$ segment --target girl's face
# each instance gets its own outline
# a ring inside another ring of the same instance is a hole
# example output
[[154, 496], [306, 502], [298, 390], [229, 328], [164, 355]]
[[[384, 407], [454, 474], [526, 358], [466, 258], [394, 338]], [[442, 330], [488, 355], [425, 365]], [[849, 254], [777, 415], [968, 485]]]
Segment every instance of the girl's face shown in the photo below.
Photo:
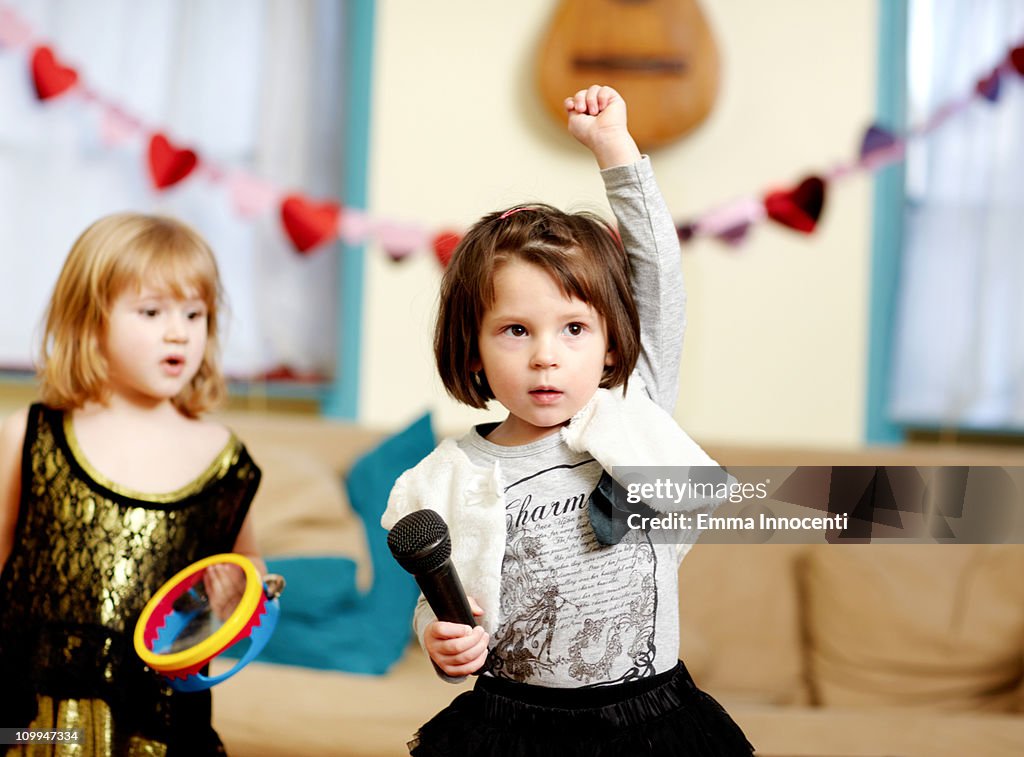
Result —
[[554, 433], [592, 398], [600, 384], [605, 366], [614, 365], [614, 354], [609, 350], [603, 317], [588, 304], [564, 294], [552, 276], [539, 266], [514, 259], [497, 270], [494, 277], [494, 302], [484, 313], [478, 341], [481, 360], [471, 367], [474, 372], [482, 368], [496, 398], [511, 414], [488, 438], [499, 445], [522, 445]]
[[112, 304], [103, 350], [108, 363], [112, 391], [117, 395], [137, 403], [152, 405], [175, 398], [192, 381], [202, 364], [207, 342], [207, 307], [201, 298], [191, 296], [181, 299], [169, 293], [145, 287], [138, 290], [129, 289], [121, 293]]

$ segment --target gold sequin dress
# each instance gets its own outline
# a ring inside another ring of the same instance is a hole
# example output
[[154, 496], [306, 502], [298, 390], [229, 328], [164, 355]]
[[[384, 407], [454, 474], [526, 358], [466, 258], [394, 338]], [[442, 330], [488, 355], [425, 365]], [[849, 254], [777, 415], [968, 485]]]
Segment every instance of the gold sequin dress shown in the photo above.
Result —
[[36, 404], [30, 409], [22, 462], [22, 489], [13, 550], [0, 575], [0, 726], [84, 729], [84, 741], [58, 746], [9, 747], [9, 754], [48, 755], [185, 755], [223, 754], [223, 748], [210, 722], [210, 692], [175, 693], [137, 657], [133, 645], [134, 626], [147, 601], [167, 579], [191, 563], [209, 555], [231, 551], [260, 480], [260, 470], [234, 435], [201, 477], [176, 492], [156, 495], [126, 490], [94, 471], [79, 449], [67, 414]]

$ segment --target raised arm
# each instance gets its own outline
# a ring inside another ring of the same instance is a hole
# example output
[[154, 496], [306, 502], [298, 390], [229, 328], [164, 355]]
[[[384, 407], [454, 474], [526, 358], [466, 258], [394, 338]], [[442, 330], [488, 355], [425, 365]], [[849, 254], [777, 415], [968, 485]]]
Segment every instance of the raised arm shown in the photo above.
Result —
[[636, 369], [654, 400], [670, 413], [674, 408], [678, 393], [679, 368], [685, 324], [685, 296], [677, 235], [674, 223], [655, 180], [649, 159], [641, 155], [627, 128], [626, 103], [613, 88], [593, 86], [566, 100], [570, 133], [593, 153], [602, 172], [608, 198], [619, 225], [619, 232], [631, 263], [634, 292], [640, 317], [642, 351]]
[[21, 409], [5, 419], [0, 428], [0, 569], [1, 571], [12, 549], [15, 530], [18, 516], [21, 487], [21, 461], [27, 425], [28, 413], [27, 409]]
[[568, 126], [570, 133], [593, 153], [601, 170], [633, 164], [641, 159], [642, 155], [628, 130], [626, 104], [622, 97], [611, 87], [594, 85], [567, 98], [565, 104], [569, 115]]

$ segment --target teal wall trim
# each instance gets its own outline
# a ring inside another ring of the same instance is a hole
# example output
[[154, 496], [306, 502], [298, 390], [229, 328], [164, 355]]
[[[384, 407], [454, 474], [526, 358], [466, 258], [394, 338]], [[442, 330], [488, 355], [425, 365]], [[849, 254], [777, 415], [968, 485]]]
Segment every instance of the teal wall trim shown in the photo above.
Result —
[[[890, 420], [887, 413], [891, 357], [902, 244], [905, 188], [905, 167], [901, 162], [882, 169], [876, 175], [874, 186], [869, 322], [868, 365], [865, 429], [865, 441], [870, 444], [899, 442], [904, 438], [902, 427]], [[877, 76], [877, 124], [895, 131], [904, 131], [906, 127], [906, 70], [908, 19], [908, 0], [879, 0], [879, 30]]]
[[[345, 3], [347, 55], [344, 162], [343, 203], [345, 207], [366, 208], [368, 162], [369, 158], [374, 35], [375, 0], [349, 0]], [[321, 405], [322, 415], [355, 421], [358, 416], [362, 341], [365, 247], [361, 245], [342, 245], [339, 269], [335, 377]]]

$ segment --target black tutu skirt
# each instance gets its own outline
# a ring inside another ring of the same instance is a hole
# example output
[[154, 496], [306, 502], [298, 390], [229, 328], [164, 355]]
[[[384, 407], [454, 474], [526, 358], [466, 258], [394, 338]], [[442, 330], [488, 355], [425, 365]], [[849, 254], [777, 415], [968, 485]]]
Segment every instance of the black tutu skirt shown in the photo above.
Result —
[[737, 724], [711, 696], [697, 688], [681, 661], [674, 669], [650, 678], [607, 687], [572, 689], [539, 687], [481, 675], [472, 691], [461, 694], [448, 707], [422, 726], [408, 747], [415, 757], [460, 757], [468, 755], [494, 757], [638, 757], [642, 755], [716, 757], [750, 756], [754, 750]]

